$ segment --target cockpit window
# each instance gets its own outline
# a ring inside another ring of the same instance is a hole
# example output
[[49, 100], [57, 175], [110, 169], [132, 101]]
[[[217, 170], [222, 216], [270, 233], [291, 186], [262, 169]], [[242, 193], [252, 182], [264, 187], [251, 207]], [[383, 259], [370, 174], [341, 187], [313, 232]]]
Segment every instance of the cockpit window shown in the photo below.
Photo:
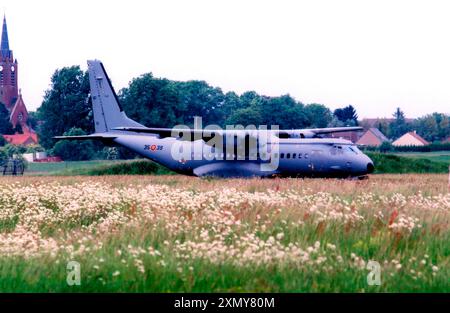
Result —
[[357, 154], [359, 153], [359, 149], [355, 146], [348, 146], [348, 149], [354, 153]]
[[342, 146], [334, 145], [331, 150], [331, 154], [334, 155], [339, 154], [337, 155], [343, 154], [344, 150], [343, 150]]

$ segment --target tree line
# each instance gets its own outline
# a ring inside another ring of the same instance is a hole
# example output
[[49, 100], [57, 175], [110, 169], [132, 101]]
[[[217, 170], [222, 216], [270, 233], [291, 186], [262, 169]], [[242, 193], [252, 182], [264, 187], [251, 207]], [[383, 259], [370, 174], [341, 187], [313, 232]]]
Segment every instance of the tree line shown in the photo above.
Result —
[[[415, 131], [430, 143], [443, 141], [450, 137], [450, 116], [442, 113], [433, 113], [414, 119], [407, 119], [403, 111], [398, 107], [393, 114], [393, 120], [381, 119], [374, 125], [377, 128], [390, 139], [394, 140], [411, 131]], [[363, 121], [361, 126], [367, 126]]]
[[[121, 89], [118, 93], [119, 101], [129, 117], [148, 127], [170, 127], [180, 124], [193, 126], [194, 116], [202, 116], [204, 125], [214, 124], [223, 127], [227, 125], [277, 125], [283, 129], [302, 128], [311, 128], [358, 125], [358, 116], [354, 107], [350, 105], [332, 111], [323, 104], [305, 104], [288, 95], [273, 97], [263, 96], [252, 90], [239, 95], [234, 92], [223, 92], [220, 88], [210, 86], [204, 81], [173, 81], [168, 79], [154, 77], [151, 72], [133, 79], [126, 88]], [[79, 65], [57, 69], [51, 77], [51, 86], [45, 93], [42, 104], [38, 109], [35, 116], [40, 143], [46, 150], [67, 160], [74, 159], [132, 157], [130, 153], [123, 149], [107, 147], [97, 142], [56, 142], [52, 137], [64, 134], [69, 135], [87, 134], [94, 132], [92, 108], [89, 98], [89, 84], [88, 73], [81, 70]], [[402, 111], [398, 109], [393, 122], [387, 123], [382, 121], [376, 126], [389, 137], [394, 138], [413, 128], [427, 140], [436, 141], [450, 135], [450, 116], [436, 113], [417, 119], [412, 123], [407, 121]]]

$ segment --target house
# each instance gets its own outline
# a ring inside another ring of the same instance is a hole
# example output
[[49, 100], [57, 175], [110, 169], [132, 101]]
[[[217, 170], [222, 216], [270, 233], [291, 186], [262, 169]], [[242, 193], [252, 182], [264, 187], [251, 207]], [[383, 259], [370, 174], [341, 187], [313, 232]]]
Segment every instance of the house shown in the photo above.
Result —
[[339, 138], [348, 140], [354, 143], [359, 139], [360, 135], [358, 131], [344, 131], [346, 132], [341, 132], [331, 133], [330, 136], [332, 138]]
[[390, 140], [378, 129], [373, 127], [368, 129], [356, 143], [357, 145], [366, 146], [373, 146], [377, 147], [381, 145], [383, 142], [387, 142]]
[[429, 144], [429, 143], [414, 131], [405, 134], [393, 142], [394, 147], [395, 146], [424, 146]]

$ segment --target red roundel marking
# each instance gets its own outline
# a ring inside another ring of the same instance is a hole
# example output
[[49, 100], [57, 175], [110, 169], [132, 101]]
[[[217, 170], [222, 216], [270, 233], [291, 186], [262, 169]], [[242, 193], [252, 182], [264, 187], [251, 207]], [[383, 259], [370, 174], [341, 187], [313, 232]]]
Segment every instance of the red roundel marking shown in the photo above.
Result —
[[150, 149], [153, 151], [155, 151], [157, 147], [156, 145], [151, 145]]

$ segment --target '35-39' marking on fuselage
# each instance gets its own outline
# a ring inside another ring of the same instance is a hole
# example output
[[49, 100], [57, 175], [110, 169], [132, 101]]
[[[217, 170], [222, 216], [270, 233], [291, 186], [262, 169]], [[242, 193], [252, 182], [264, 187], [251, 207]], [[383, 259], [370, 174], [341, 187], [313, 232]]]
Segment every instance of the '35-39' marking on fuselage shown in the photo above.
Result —
[[144, 151], [159, 151], [163, 150], [163, 146], [161, 145], [144, 145]]

